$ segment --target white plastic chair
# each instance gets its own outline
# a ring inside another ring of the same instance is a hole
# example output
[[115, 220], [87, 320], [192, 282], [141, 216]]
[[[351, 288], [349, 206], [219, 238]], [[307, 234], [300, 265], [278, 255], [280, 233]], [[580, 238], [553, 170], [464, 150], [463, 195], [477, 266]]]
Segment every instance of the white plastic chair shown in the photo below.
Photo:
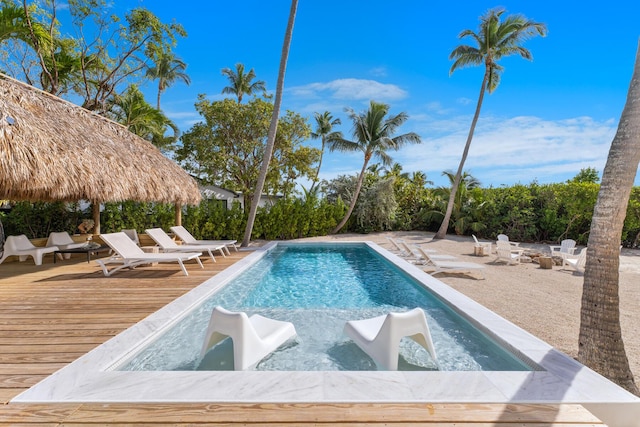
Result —
[[272, 319], [255, 314], [250, 317], [244, 312], [232, 312], [218, 306], [213, 309], [201, 353], [203, 358], [210, 349], [227, 338], [231, 338], [233, 342], [234, 370], [245, 370], [253, 368], [264, 358], [286, 342], [294, 338], [297, 334], [293, 324], [289, 322]]
[[571, 239], [566, 239], [561, 241], [561, 243], [559, 246], [555, 245], [550, 245], [551, 256], [559, 256], [564, 257], [565, 254], [573, 255], [576, 248], [576, 241]]
[[[60, 250], [79, 248], [85, 246], [86, 242], [75, 242], [67, 232], [51, 232], [49, 236], [47, 241], [46, 246], [57, 246]], [[68, 254], [58, 254], [59, 258], [69, 259], [72, 254], [66, 253]]]
[[517, 249], [510, 245], [508, 241], [497, 240], [496, 245], [496, 249], [497, 257], [495, 262], [503, 261], [510, 265], [520, 263], [524, 250], [522, 249]]
[[492, 250], [492, 242], [480, 242], [475, 235], [472, 234], [475, 243], [474, 247], [481, 247], [484, 253], [485, 249], [487, 254], [491, 254]]
[[400, 342], [403, 337], [409, 337], [426, 349], [435, 363], [437, 363], [436, 354], [424, 312], [419, 307], [409, 311], [401, 313], [392, 313], [368, 319], [348, 321], [345, 325], [344, 332], [349, 337], [366, 353], [373, 359], [379, 370], [397, 370]]
[[571, 267], [577, 271], [583, 273], [585, 269], [587, 248], [585, 246], [578, 255], [573, 255], [565, 254], [563, 257], [563, 266], [567, 265]]
[[520, 244], [521, 243], [517, 242], [510, 241], [508, 236], [504, 234], [499, 234], [497, 237], [497, 241], [502, 241], [507, 242], [512, 246], [519, 246]]
[[7, 258], [10, 256], [18, 256], [19, 261], [24, 262], [30, 255], [34, 260], [35, 265], [42, 265], [43, 255], [54, 252], [58, 250], [58, 246], [38, 247], [34, 246], [26, 236], [23, 234], [16, 236], [8, 236], [4, 244], [4, 252], [0, 260], [0, 264]]
[[193, 236], [187, 229], [182, 226], [174, 226], [169, 228], [178, 238], [188, 245], [224, 245], [226, 251], [229, 256], [230, 254], [229, 247], [233, 247], [236, 252], [238, 251], [236, 244], [238, 240], [196, 240]]

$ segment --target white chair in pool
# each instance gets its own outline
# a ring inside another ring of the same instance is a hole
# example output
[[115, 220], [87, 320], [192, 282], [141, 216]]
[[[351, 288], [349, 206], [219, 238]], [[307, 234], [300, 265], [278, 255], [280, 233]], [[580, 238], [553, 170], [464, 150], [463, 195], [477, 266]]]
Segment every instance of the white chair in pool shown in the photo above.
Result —
[[23, 233], [22, 235], [12, 236], [8, 236], [4, 244], [3, 256], [0, 259], [0, 264], [7, 258], [10, 256], [18, 256], [19, 261], [24, 262], [30, 255], [34, 260], [35, 265], [41, 265], [45, 254], [54, 252], [58, 250], [58, 246], [38, 247], [34, 246], [26, 236]]
[[193, 236], [187, 229], [182, 226], [174, 226], [169, 228], [178, 238], [188, 245], [223, 245], [228, 255], [230, 255], [229, 247], [232, 247], [237, 253], [238, 249], [236, 245], [237, 240], [196, 240]]
[[286, 342], [296, 337], [296, 331], [292, 323], [268, 318], [255, 314], [249, 317], [245, 312], [232, 312], [218, 306], [213, 309], [201, 353], [201, 359], [213, 347], [227, 338], [231, 338], [233, 343], [234, 370], [245, 370], [253, 368], [264, 358]]
[[419, 307], [409, 311], [401, 313], [392, 313], [368, 319], [347, 321], [343, 332], [348, 336], [366, 353], [373, 359], [379, 370], [397, 371], [400, 341], [404, 337], [409, 337], [426, 349], [435, 363], [437, 363], [436, 354], [424, 312]]
[[[200, 259], [201, 252], [161, 253], [146, 253], [138, 246], [123, 232], [113, 233], [101, 234], [100, 237], [117, 255], [107, 259], [95, 260], [101, 266], [105, 276], [109, 276], [115, 272], [125, 268], [133, 268], [140, 265], [162, 262], [178, 262], [185, 276], [189, 274], [184, 265], [184, 261], [191, 260], [196, 260], [202, 269], [204, 268]], [[107, 265], [113, 263], [121, 265], [108, 271]]]
[[225, 245], [221, 244], [211, 245], [179, 245], [167, 234], [160, 228], [144, 230], [164, 252], [187, 252], [202, 251], [208, 253], [213, 261], [216, 262], [213, 251], [219, 251], [222, 256], [226, 257], [225, 250], [224, 252]]
[[[48, 238], [46, 245], [47, 247], [56, 246], [61, 250], [79, 248], [85, 246], [87, 242], [75, 242], [67, 232], [51, 232]], [[71, 253], [65, 254], [58, 254], [59, 259], [70, 259]]]

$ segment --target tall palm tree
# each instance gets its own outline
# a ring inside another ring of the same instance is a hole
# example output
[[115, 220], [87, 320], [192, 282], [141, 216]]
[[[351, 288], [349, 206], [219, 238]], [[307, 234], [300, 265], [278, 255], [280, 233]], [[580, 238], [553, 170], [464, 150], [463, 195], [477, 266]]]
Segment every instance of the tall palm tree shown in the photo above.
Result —
[[159, 52], [152, 67], [147, 68], [146, 76], [154, 80], [158, 79], [157, 104], [156, 109], [160, 111], [160, 101], [162, 93], [175, 82], [179, 80], [189, 85], [191, 81], [189, 76], [185, 72], [187, 64], [170, 52]]
[[455, 60], [450, 70], [450, 75], [456, 70], [467, 66], [484, 64], [485, 70], [475, 112], [468, 135], [461, 160], [456, 173], [444, 218], [439, 229], [434, 238], [439, 239], [446, 236], [456, 193], [479, 116], [486, 89], [491, 93], [498, 87], [503, 67], [496, 63], [503, 57], [517, 54], [526, 59], [531, 60], [532, 56], [529, 50], [521, 46], [523, 42], [536, 35], [546, 36], [546, 26], [541, 23], [534, 22], [520, 15], [510, 15], [501, 20], [504, 10], [498, 8], [487, 11], [480, 19], [479, 32], [475, 33], [471, 30], [464, 30], [459, 34], [459, 38], [471, 37], [478, 46], [462, 45], [455, 48], [448, 58]]
[[415, 133], [411, 132], [397, 136], [393, 136], [399, 127], [409, 118], [405, 112], [386, 118], [390, 108], [387, 104], [370, 101], [369, 109], [365, 112], [357, 114], [352, 108], [346, 110], [353, 123], [353, 135], [356, 141], [351, 141], [344, 139], [339, 139], [332, 142], [330, 147], [331, 151], [337, 150], [346, 152], [353, 151], [362, 151], [364, 155], [364, 160], [348, 210], [344, 217], [331, 233], [334, 234], [340, 231], [349, 219], [355, 207], [362, 186], [369, 161], [375, 156], [380, 159], [384, 166], [392, 165], [392, 160], [386, 151], [399, 149], [407, 143], [421, 143], [420, 137]]
[[[244, 236], [241, 246], [245, 248], [249, 244], [260, 198], [263, 190], [267, 175], [270, 161], [274, 150], [278, 122], [282, 99], [286, 69], [296, 15], [298, 0], [292, 0], [287, 27], [285, 32], [278, 77], [273, 111], [262, 163], [256, 186], [252, 200]], [[238, 63], [237, 67], [239, 75], [241, 70]], [[237, 102], [241, 102], [241, 91]], [[247, 76], [254, 74], [252, 69]]]
[[338, 118], [334, 118], [328, 110], [323, 113], [314, 113], [314, 117], [316, 122], [316, 130], [311, 133], [311, 137], [315, 139], [321, 138], [321, 152], [315, 176], [310, 191], [314, 191], [313, 190], [318, 181], [319, 174], [321, 167], [326, 144], [332, 141], [343, 138], [342, 132], [337, 131], [333, 131], [333, 127], [341, 124], [341, 120]]
[[252, 82], [256, 76], [254, 70], [250, 69], [248, 73], [245, 74], [244, 64], [238, 63], [235, 70], [228, 68], [222, 69], [222, 75], [226, 76], [232, 84], [223, 88], [222, 93], [225, 94], [231, 94], [236, 95], [239, 103], [241, 103], [244, 94], [250, 95], [260, 90], [265, 91], [265, 81], [259, 80]]
[[602, 177], [601, 184], [593, 215], [588, 243], [581, 309], [578, 360], [632, 393], [640, 395], [631, 372], [623, 343], [620, 322], [619, 297], [619, 261], [621, 236], [631, 189], [633, 185], [640, 159], [640, 105], [637, 101], [640, 97], [640, 46], [637, 51], [634, 70], [625, 106], [622, 113], [616, 134], [612, 142]]

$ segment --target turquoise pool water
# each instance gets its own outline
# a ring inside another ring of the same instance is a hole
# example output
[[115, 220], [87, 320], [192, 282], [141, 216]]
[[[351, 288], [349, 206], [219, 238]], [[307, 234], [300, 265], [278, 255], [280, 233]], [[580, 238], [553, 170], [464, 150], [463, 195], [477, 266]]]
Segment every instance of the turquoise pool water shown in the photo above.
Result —
[[243, 311], [292, 322], [298, 333], [298, 338], [260, 362], [255, 370], [312, 371], [339, 370], [376, 370], [374, 362], [342, 333], [345, 321], [373, 317], [393, 311], [404, 311], [417, 307], [425, 310], [438, 358], [437, 365], [424, 349], [407, 339], [402, 342], [399, 370], [479, 371], [524, 371], [533, 369], [520, 358], [497, 343], [409, 276], [364, 244], [280, 244], [259, 261], [187, 315], [119, 369], [137, 371], [222, 370], [232, 369], [232, 347], [230, 339], [209, 352], [202, 361], [199, 356], [211, 311], [217, 305], [236, 311]]

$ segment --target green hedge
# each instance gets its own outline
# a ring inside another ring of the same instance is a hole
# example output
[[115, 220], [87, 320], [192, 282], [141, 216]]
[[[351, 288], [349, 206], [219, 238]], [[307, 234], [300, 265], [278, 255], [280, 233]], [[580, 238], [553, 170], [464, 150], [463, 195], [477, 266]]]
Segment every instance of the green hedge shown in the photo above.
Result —
[[[536, 183], [495, 188], [476, 188], [469, 192], [465, 203], [463, 227], [458, 226], [457, 232], [492, 239], [499, 233], [508, 234], [512, 240], [538, 242], [557, 242], [566, 238], [574, 239], [580, 244], [587, 244], [593, 209], [599, 188], [599, 184], [570, 182], [566, 183], [540, 185]], [[347, 210], [340, 198], [334, 204], [315, 196], [310, 196], [305, 199], [296, 198], [280, 199], [273, 206], [260, 208], [257, 213], [252, 239], [288, 239], [326, 235], [335, 227]], [[90, 212], [81, 210], [78, 204], [17, 202], [10, 212], [0, 213], [6, 235], [25, 234], [30, 238], [46, 237], [51, 231], [65, 231], [77, 234], [77, 226], [83, 218], [91, 218]], [[218, 200], [205, 200], [199, 206], [183, 207], [183, 225], [199, 239], [242, 239], [246, 223], [246, 215], [238, 203], [231, 210]], [[101, 218], [101, 232], [111, 232], [132, 227], [142, 233], [145, 228], [158, 227], [168, 230], [174, 223], [175, 214], [173, 205], [148, 203], [105, 203]], [[444, 206], [431, 189], [425, 189], [425, 193], [409, 204], [407, 196], [398, 197], [402, 202], [395, 207], [393, 230], [409, 229], [435, 231], [439, 225], [432, 214]], [[637, 247], [640, 234], [640, 187], [632, 188], [621, 242], [628, 247]], [[357, 222], [354, 216], [343, 232], [381, 231], [391, 226], [388, 222], [370, 221], [364, 231], [361, 217]], [[369, 206], [365, 200], [360, 210]]]

